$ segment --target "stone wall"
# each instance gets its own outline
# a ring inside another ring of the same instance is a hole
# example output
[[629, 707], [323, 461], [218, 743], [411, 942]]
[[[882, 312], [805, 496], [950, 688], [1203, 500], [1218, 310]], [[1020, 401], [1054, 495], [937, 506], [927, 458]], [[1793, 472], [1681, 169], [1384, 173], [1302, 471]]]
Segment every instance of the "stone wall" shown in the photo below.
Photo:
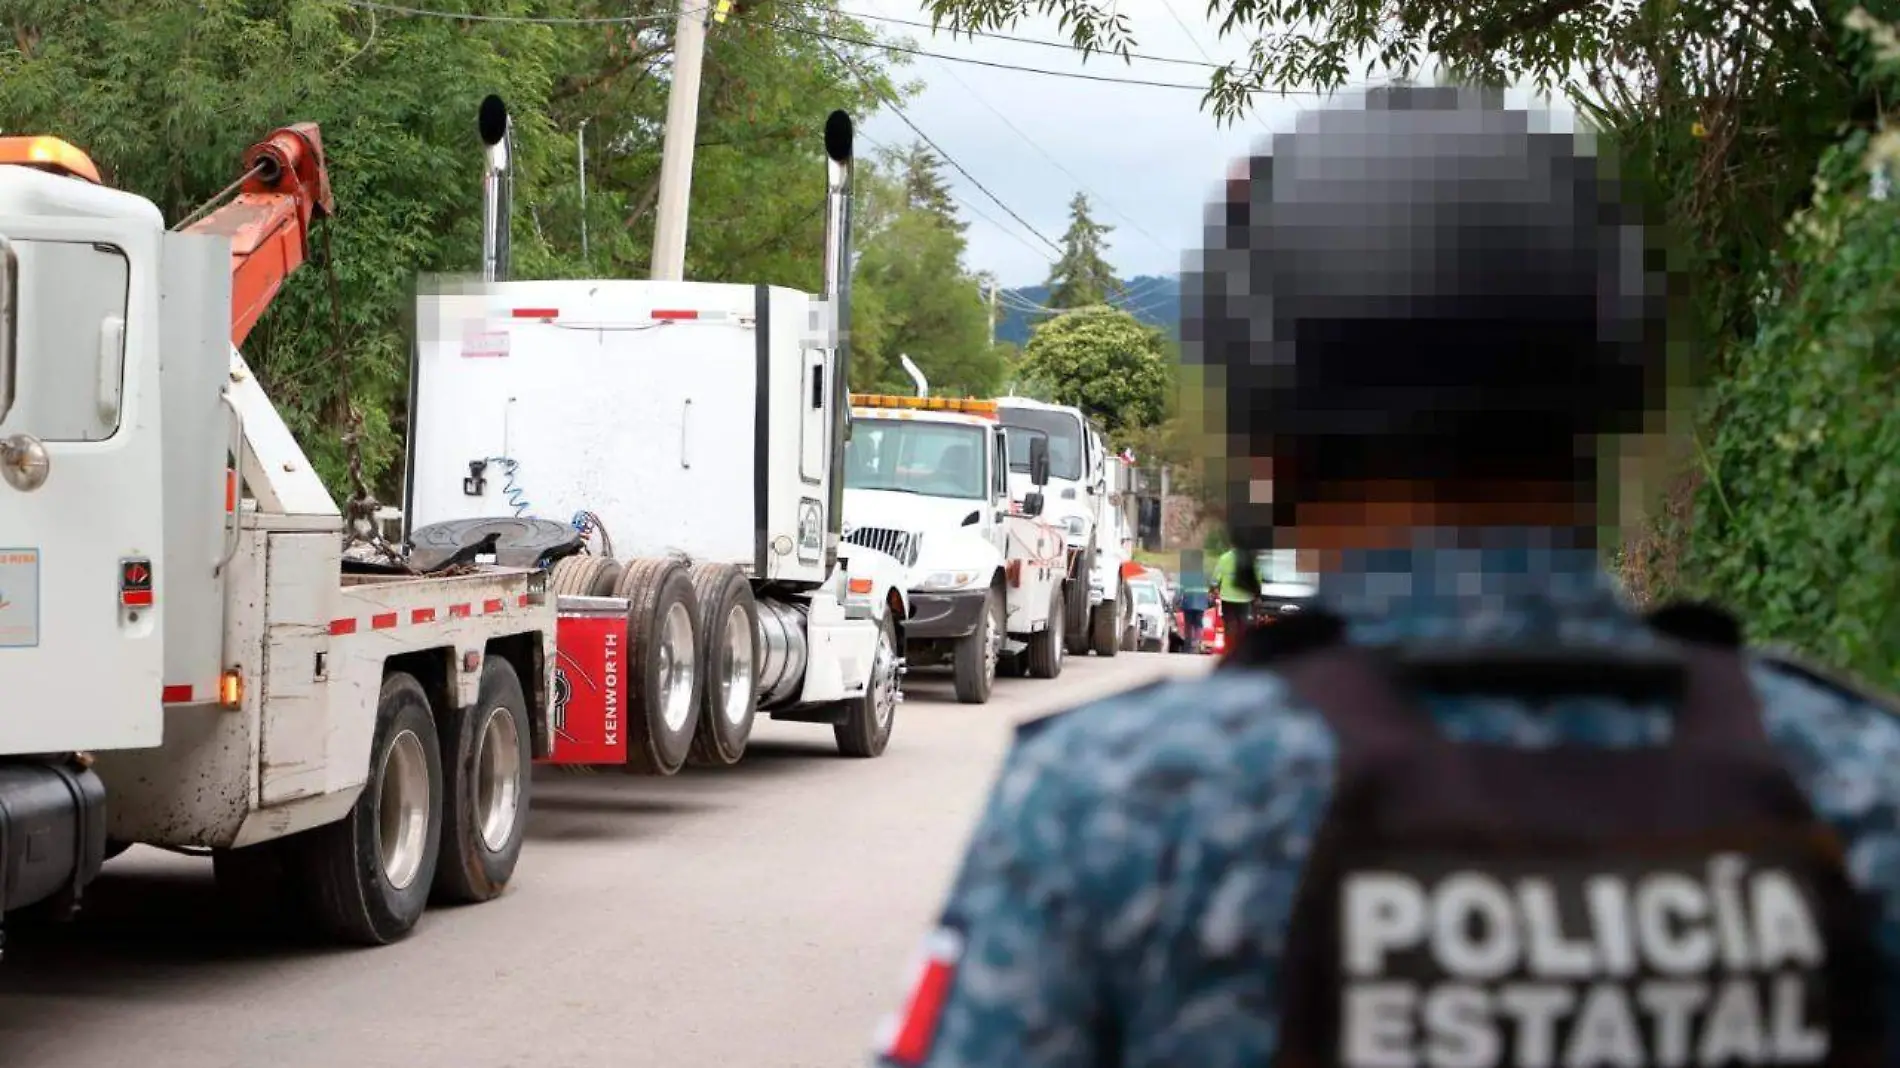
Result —
[[1198, 549], [1202, 547], [1209, 524], [1201, 514], [1197, 504], [1189, 495], [1171, 494], [1164, 498], [1162, 504], [1162, 548], [1167, 550], [1188, 549]]

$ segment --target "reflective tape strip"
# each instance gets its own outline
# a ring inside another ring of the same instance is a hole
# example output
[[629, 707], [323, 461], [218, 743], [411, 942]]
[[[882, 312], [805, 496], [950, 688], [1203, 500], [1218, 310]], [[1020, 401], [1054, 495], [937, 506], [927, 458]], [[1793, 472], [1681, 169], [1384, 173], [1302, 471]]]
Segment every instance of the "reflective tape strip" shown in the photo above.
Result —
[[162, 692], [162, 703], [169, 704], [178, 704], [189, 703], [193, 702], [194, 687], [190, 685], [164, 685]]
[[[397, 611], [375, 613], [364, 619], [349, 617], [334, 619], [329, 623], [329, 633], [333, 636], [353, 635], [363, 629], [382, 630], [397, 628], [402, 622], [402, 613]], [[477, 605], [473, 603], [459, 603], [446, 606], [446, 611], [431, 607], [410, 609], [408, 613], [408, 625], [422, 625], [448, 621], [468, 619], [476, 614]], [[491, 615], [503, 613], [510, 607], [508, 600], [501, 598], [489, 598], [479, 603], [480, 614]], [[531, 603], [529, 595], [522, 593], [513, 598], [513, 607], [528, 607]]]

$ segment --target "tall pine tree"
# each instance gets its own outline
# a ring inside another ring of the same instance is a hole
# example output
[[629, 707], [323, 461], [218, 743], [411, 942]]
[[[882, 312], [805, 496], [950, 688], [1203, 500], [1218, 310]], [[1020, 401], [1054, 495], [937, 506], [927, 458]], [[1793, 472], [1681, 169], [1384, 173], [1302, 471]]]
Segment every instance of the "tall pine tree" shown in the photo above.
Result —
[[914, 143], [901, 159], [902, 178], [906, 203], [912, 209], [926, 212], [940, 219], [946, 227], [960, 235], [968, 225], [959, 218], [947, 184], [940, 171], [941, 160], [922, 143]]
[[1079, 191], [1070, 203], [1071, 221], [1061, 241], [1062, 255], [1053, 267], [1047, 283], [1050, 291], [1047, 303], [1052, 308], [1069, 309], [1105, 304], [1124, 295], [1124, 288], [1105, 259], [1106, 237], [1113, 227], [1093, 220], [1086, 195]]

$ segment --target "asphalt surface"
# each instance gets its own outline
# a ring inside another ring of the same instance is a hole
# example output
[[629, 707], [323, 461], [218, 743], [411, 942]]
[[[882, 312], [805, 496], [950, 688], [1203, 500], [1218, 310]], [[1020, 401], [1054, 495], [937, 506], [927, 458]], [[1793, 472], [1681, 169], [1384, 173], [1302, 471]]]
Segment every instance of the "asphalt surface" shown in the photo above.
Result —
[[207, 861], [139, 848], [110, 863], [79, 923], [50, 932], [15, 932], [0, 968], [0, 1064], [10, 1068], [626, 1068], [837, 1068], [862, 1065], [878, 1019], [900, 999], [913, 954], [937, 909], [1015, 721], [1171, 675], [1204, 670], [1204, 658], [1125, 653], [1115, 659], [1073, 658], [1058, 681], [1002, 680], [990, 705], [956, 705], [946, 675], [913, 674], [889, 751], [873, 762], [838, 758], [828, 728], [763, 722], [742, 765], [663, 779], [540, 771], [527, 850], [509, 893], [486, 905], [432, 911], [409, 940], [383, 949], [340, 951], [242, 933], [220, 912]]

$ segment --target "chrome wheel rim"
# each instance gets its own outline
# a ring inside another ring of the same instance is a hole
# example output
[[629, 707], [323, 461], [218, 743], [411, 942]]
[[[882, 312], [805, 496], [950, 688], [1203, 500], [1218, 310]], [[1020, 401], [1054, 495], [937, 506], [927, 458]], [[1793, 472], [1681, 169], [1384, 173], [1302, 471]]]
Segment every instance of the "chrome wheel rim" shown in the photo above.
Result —
[[897, 704], [897, 687], [898, 669], [896, 653], [888, 630], [880, 628], [877, 648], [874, 657], [872, 676], [872, 698], [873, 714], [877, 729], [881, 733], [888, 730], [893, 721]]
[[394, 737], [379, 770], [377, 846], [383, 872], [390, 885], [400, 891], [412, 885], [422, 867], [430, 810], [431, 793], [426, 754], [422, 740], [413, 730], [403, 730]]
[[727, 723], [736, 727], [743, 724], [747, 716], [753, 689], [753, 660], [752, 629], [749, 625], [743, 606], [735, 604], [728, 614], [726, 624], [726, 641], [724, 646], [723, 699], [722, 713]]
[[505, 849], [513, 835], [521, 801], [523, 769], [519, 747], [520, 738], [513, 710], [499, 705], [490, 710], [480, 732], [475, 760], [476, 778], [475, 802], [482, 840], [489, 851], [498, 853]]
[[693, 714], [692, 699], [696, 668], [691, 614], [684, 602], [675, 602], [669, 608], [663, 621], [660, 648], [660, 702], [664, 724], [669, 732], [678, 733], [685, 729]]

